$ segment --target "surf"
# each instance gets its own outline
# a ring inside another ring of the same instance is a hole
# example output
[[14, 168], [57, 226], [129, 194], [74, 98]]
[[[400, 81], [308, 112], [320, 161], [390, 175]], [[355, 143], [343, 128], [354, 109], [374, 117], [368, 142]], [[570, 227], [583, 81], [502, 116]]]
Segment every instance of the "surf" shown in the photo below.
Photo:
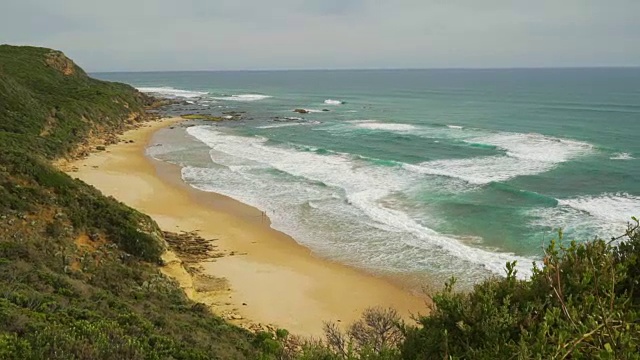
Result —
[[181, 98], [190, 99], [199, 98], [209, 94], [208, 92], [188, 90], [178, 89], [171, 87], [139, 87], [137, 88], [140, 92], [152, 94], [167, 98]]
[[[497, 274], [501, 273], [505, 262], [516, 259], [520, 261], [519, 269], [521, 276], [529, 276], [531, 259], [512, 254], [492, 251], [466, 245], [454, 237], [441, 234], [417, 222], [404, 212], [386, 207], [380, 202], [394, 193], [408, 190], [418, 179], [400, 167], [376, 166], [369, 160], [364, 162], [349, 154], [320, 154], [308, 151], [299, 151], [289, 147], [267, 145], [267, 140], [263, 138], [250, 138], [224, 134], [207, 127], [195, 127], [187, 128], [187, 133], [212, 148], [212, 162], [229, 166], [228, 157], [235, 158], [234, 162], [243, 162], [250, 167], [233, 168], [244, 178], [259, 178], [256, 168], [277, 170], [299, 179], [305, 183], [320, 181], [331, 188], [333, 193], [343, 193], [344, 204], [340, 208], [340, 212], [349, 212], [348, 207], [355, 207], [356, 212], [367, 217], [359, 222], [374, 223], [392, 233], [405, 233], [400, 238], [406, 246], [422, 251], [432, 251], [436, 249], [463, 262], [482, 267], [486, 270]], [[273, 204], [265, 204], [265, 200], [247, 199], [246, 194], [232, 194], [250, 202], [261, 202], [261, 206], [279, 207]], [[303, 190], [289, 190], [300, 194], [292, 196], [302, 202], [306, 202]], [[291, 222], [280, 224], [276, 221], [276, 225], [285, 231], [293, 226]], [[185, 174], [186, 180], [193, 182], [193, 168]], [[294, 186], [289, 183], [288, 189], [298, 189], [299, 183]], [[278, 197], [282, 197], [284, 193], [278, 193]], [[433, 259], [435, 263], [443, 259]], [[316, 191], [323, 191], [311, 186]], [[387, 240], [392, 241], [393, 235]]]

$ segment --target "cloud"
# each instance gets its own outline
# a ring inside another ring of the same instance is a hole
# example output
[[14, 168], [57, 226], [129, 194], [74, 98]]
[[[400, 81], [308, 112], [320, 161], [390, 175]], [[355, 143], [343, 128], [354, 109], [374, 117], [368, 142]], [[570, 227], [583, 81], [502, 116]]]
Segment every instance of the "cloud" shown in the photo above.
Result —
[[321, 15], [353, 15], [358, 13], [362, 14], [366, 8], [367, 2], [363, 0], [312, 0], [310, 1], [302, 1], [300, 6], [307, 11]]
[[640, 22], [636, 20], [640, 10], [640, 0], [565, 0], [561, 2], [548, 0], [528, 1], [484, 0], [400, 0], [393, 2], [366, 0], [184, 0], [119, 0], [101, 1], [79, 0], [5, 0], [0, 16], [0, 42], [38, 45], [62, 49], [90, 70], [159, 70], [333, 68], [579, 66], [598, 65], [640, 65]]

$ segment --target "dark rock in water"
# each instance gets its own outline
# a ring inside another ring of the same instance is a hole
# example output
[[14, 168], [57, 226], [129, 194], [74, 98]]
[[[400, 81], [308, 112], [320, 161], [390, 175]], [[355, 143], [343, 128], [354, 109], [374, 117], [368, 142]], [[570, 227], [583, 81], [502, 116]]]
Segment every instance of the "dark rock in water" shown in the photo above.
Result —
[[309, 112], [308, 110], [304, 109], [295, 109], [294, 112], [302, 114], [308, 114]]
[[204, 114], [197, 113], [193, 114], [184, 114], [180, 115], [183, 119], [192, 120], [196, 120], [215, 121], [222, 121], [226, 119], [224, 118], [219, 116], [215, 116], [207, 114]]
[[322, 109], [323, 112], [328, 112], [331, 110], [327, 109]]

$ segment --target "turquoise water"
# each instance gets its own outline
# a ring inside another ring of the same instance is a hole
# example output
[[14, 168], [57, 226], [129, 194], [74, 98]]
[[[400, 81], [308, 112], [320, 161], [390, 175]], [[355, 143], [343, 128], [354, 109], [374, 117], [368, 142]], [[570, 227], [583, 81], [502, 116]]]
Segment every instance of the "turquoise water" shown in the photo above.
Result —
[[[100, 78], [129, 83], [149, 93], [185, 99], [190, 104], [174, 110], [179, 113], [200, 112], [218, 115], [225, 111], [245, 111], [244, 120], [212, 126], [202, 125], [185, 130], [191, 142], [165, 147], [153, 156], [182, 164], [182, 178], [196, 188], [223, 193], [267, 211], [275, 226], [323, 256], [366, 268], [391, 273], [425, 273], [440, 279], [454, 274], [471, 282], [502, 271], [505, 261], [517, 259], [522, 277], [530, 273], [531, 261], [540, 258], [542, 244], [553, 238], [557, 229], [563, 227], [567, 239], [585, 240], [622, 234], [631, 216], [640, 216], [640, 69], [541, 69], [537, 70], [432, 70], [134, 73], [94, 74]], [[296, 108], [309, 109], [309, 114], [293, 113]]]

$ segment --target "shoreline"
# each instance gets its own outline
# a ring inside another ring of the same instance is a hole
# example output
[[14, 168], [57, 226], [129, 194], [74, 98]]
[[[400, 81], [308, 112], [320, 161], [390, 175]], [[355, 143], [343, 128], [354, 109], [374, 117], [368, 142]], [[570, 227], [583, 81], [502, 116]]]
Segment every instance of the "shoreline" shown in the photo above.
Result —
[[70, 162], [68, 174], [89, 183], [103, 192], [152, 217], [165, 232], [197, 231], [204, 239], [215, 239], [214, 244], [224, 256], [187, 266], [198, 268], [200, 274], [188, 273], [184, 262], [175, 253], [168, 251], [163, 257], [166, 265], [160, 269], [167, 275], [177, 280], [190, 298], [208, 305], [212, 311], [236, 324], [248, 327], [256, 323], [284, 328], [297, 335], [318, 337], [322, 335], [323, 321], [333, 321], [345, 325], [357, 320], [363, 310], [369, 307], [393, 307], [408, 321], [411, 315], [427, 313], [427, 298], [413, 294], [387, 279], [329, 260], [317, 257], [307, 248], [299, 244], [291, 237], [270, 227], [268, 217], [260, 210], [223, 195], [197, 190], [182, 181], [179, 166], [153, 159], [145, 153], [155, 133], [161, 129], [185, 121], [180, 118], [166, 118], [125, 132], [120, 138], [127, 141], [108, 146], [105, 151], [92, 153], [87, 158]]

